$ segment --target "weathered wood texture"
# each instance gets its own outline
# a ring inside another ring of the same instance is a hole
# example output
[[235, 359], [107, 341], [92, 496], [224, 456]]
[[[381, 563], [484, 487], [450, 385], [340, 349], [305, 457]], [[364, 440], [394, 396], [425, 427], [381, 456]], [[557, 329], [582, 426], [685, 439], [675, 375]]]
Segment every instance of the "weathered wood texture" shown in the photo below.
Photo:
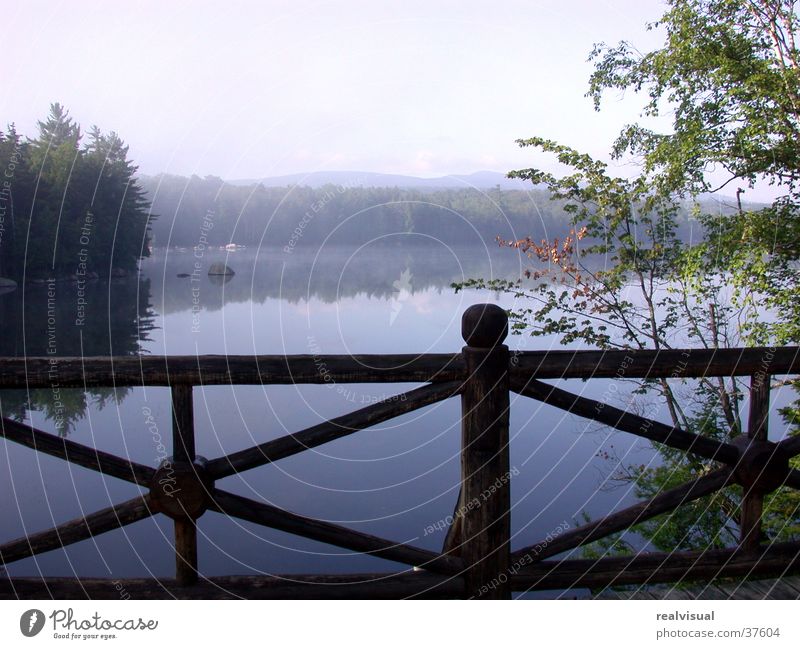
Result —
[[735, 464], [739, 458], [739, 450], [732, 445], [690, 433], [679, 428], [671, 426], [624, 411], [605, 403], [580, 396], [535, 379], [525, 380], [515, 376], [511, 382], [511, 388], [518, 393], [572, 413], [610, 426], [615, 428], [665, 445], [729, 464]]
[[[311, 576], [299, 575], [278, 577], [242, 576], [201, 579], [196, 586], [182, 588], [173, 580], [149, 579], [127, 579], [114, 582], [106, 579], [14, 578], [0, 577], [0, 599], [39, 599], [46, 597], [65, 599], [117, 599], [123, 597], [155, 599], [302, 598], [318, 599], [322, 598], [387, 599], [417, 596], [424, 598], [463, 597], [466, 590], [462, 577], [436, 575], [426, 572], [405, 572], [397, 574], [337, 575]], [[529, 590], [560, 590], [572, 588], [604, 588], [616, 585], [670, 583], [681, 581], [732, 578], [749, 578], [784, 577], [800, 574], [800, 543], [774, 545], [755, 554], [732, 550], [713, 550], [704, 552], [660, 553], [600, 560], [544, 561], [511, 576], [512, 589], [517, 592]]]
[[194, 426], [193, 403], [193, 386], [180, 384], [171, 386], [173, 446], [173, 462], [178, 463], [193, 463], [196, 455]]
[[509, 461], [509, 350], [502, 342], [507, 334], [507, 318], [505, 312], [493, 305], [474, 305], [465, 312], [462, 321], [462, 333], [466, 342], [495, 345], [491, 347], [464, 346], [462, 353], [467, 363], [468, 378], [462, 391], [461, 516], [462, 533], [459, 554], [464, 563], [467, 594], [471, 597], [493, 599], [509, 598], [508, 578], [510, 542], [511, 475]]
[[423, 568], [428, 571], [452, 575], [459, 573], [464, 564], [456, 558], [438, 555], [432, 552], [391, 541], [329, 523], [294, 514], [273, 506], [216, 489], [212, 495], [212, 502], [209, 508], [220, 513], [314, 540], [385, 559]]
[[582, 379], [623, 377], [628, 378], [674, 378], [716, 376], [746, 376], [758, 373], [775, 374], [800, 374], [800, 347], [748, 348], [599, 351], [575, 350], [515, 352], [511, 376], [522, 378], [578, 378]]
[[454, 512], [452, 517], [452, 521], [446, 533], [443, 543], [442, 553], [460, 557], [461, 551], [460, 547], [463, 541], [463, 497], [462, 499], [463, 489], [459, 488], [455, 501]]
[[285, 458], [311, 448], [325, 444], [423, 407], [436, 403], [456, 395], [461, 387], [461, 382], [455, 381], [438, 384], [427, 385], [403, 394], [389, 398], [361, 409], [321, 423], [299, 432], [282, 437], [208, 462], [208, 472], [211, 477], [218, 479]]
[[800, 574], [800, 543], [784, 543], [761, 547], [755, 552], [748, 552], [737, 549], [711, 550], [696, 552], [644, 553], [631, 557], [622, 557], [539, 562], [523, 568], [512, 576], [512, 587], [514, 591], [577, 588], [603, 588], [616, 585], [672, 583], [682, 581], [742, 577], [751, 579]]
[[174, 532], [176, 563], [176, 581], [182, 586], [188, 586], [197, 582], [198, 576], [198, 558], [196, 521], [189, 519], [175, 519], [174, 524]]
[[[169, 385], [180, 383], [200, 385], [261, 383], [265, 384], [383, 382], [420, 382], [464, 380], [467, 368], [459, 354], [399, 354], [395, 355], [302, 355], [284, 356], [272, 355], [250, 356], [235, 355], [110, 357], [58, 358], [59, 386], [66, 387]], [[627, 378], [648, 377], [653, 378], [751, 375], [760, 372], [771, 374], [800, 374], [800, 354], [797, 347], [779, 347], [774, 349], [760, 348], [596, 351], [543, 351], [515, 353], [512, 374], [523, 377], [552, 378], [611, 378], [623, 371]], [[51, 357], [8, 358], [0, 358], [3, 370], [0, 380], [0, 388], [26, 387], [30, 389], [50, 386]]]
[[60, 458], [81, 466], [118, 478], [147, 487], [155, 471], [151, 468], [63, 438], [3, 417], [0, 421], [0, 435], [11, 441], [21, 444], [40, 452]]
[[[770, 376], [752, 376], [750, 390], [750, 398], [747, 436], [750, 441], [765, 442], [768, 438], [768, 426], [770, 395]], [[760, 545], [762, 532], [761, 522], [763, 511], [764, 494], [756, 489], [745, 487], [741, 507], [741, 514], [739, 523], [740, 533], [739, 544], [741, 548], [751, 550], [755, 549]]]
[[545, 559], [627, 529], [632, 526], [715, 492], [731, 482], [732, 471], [726, 468], [715, 471], [684, 485], [661, 493], [649, 500], [632, 506], [566, 532], [549, 541], [543, 540], [512, 553], [511, 562], [528, 564]]
[[153, 599], [390, 599], [413, 598], [427, 599], [462, 598], [464, 593], [464, 582], [462, 577], [436, 575], [425, 572], [403, 572], [395, 574], [249, 576], [234, 576], [201, 578], [196, 585], [185, 587], [170, 579], [128, 579], [116, 580], [89, 578], [13, 578], [0, 575], [0, 599]]
[[200, 517], [206, 511], [210, 494], [213, 488], [213, 482], [207, 476], [202, 459], [198, 458], [194, 463], [190, 464], [186, 462], [175, 463], [167, 459], [163, 461], [151, 482], [149, 493], [154, 510], [176, 520], [194, 520]]
[[0, 564], [6, 564], [32, 556], [64, 547], [124, 526], [151, 516], [153, 512], [150, 507], [148, 497], [137, 497], [86, 516], [74, 519], [49, 530], [37, 533], [3, 544], [0, 548]]
[[[193, 466], [196, 456], [193, 409], [193, 385], [178, 384], [171, 387], [173, 438], [173, 461], [176, 465]], [[196, 521], [190, 518], [175, 518], [174, 523], [174, 536], [176, 560], [176, 579], [180, 585], [186, 586], [196, 583], [198, 576], [198, 558]], [[203, 486], [198, 479], [194, 483], [201, 487]]]
[[[459, 354], [388, 354], [384, 355], [335, 355], [245, 356], [239, 355], [167, 356], [58, 358], [58, 382], [60, 387], [133, 386], [170, 386], [176, 384], [211, 385], [252, 384], [302, 384], [396, 382], [420, 383], [462, 380], [465, 376], [465, 366]], [[52, 385], [50, 375], [52, 357], [7, 358], [0, 358], [0, 388], [46, 388]]]

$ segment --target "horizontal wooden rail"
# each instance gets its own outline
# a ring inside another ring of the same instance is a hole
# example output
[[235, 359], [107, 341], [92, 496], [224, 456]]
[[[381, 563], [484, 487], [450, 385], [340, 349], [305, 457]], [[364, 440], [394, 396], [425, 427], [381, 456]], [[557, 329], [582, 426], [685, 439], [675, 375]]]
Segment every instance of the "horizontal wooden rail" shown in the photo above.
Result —
[[526, 381], [519, 377], [512, 378], [511, 387], [515, 392], [567, 411], [573, 414], [599, 422], [620, 430], [675, 448], [693, 453], [705, 458], [733, 464], [739, 460], [739, 450], [732, 445], [701, 436], [621, 410], [607, 404], [574, 394], [551, 385], [534, 379]]
[[121, 595], [135, 599], [320, 599], [399, 599], [403, 598], [448, 599], [464, 597], [464, 581], [462, 577], [437, 575], [423, 571], [415, 572], [407, 571], [402, 573], [339, 575], [226, 576], [222, 577], [200, 578], [197, 584], [187, 588], [172, 579], [134, 578], [116, 580], [91, 578], [8, 578], [0, 575], [0, 599], [41, 599], [47, 597], [57, 599], [119, 599]]
[[[55, 380], [61, 387], [162, 386], [180, 383], [197, 385], [367, 383], [400, 382], [419, 383], [465, 380], [466, 366], [461, 354], [376, 354], [372, 355], [237, 355], [102, 357], [0, 357], [0, 389], [50, 387]], [[516, 352], [512, 355], [511, 376], [545, 378], [685, 378], [709, 376], [737, 376], [757, 374], [800, 374], [800, 348], [795, 347], [759, 348], [594, 351], [590, 350], [556, 350]]]
[[87, 357], [83, 358], [59, 357], [0, 358], [0, 389], [21, 388], [47, 388], [56, 383], [61, 387], [166, 386], [177, 384], [205, 385], [270, 384], [391, 383], [420, 383], [462, 380], [466, 379], [466, 368], [460, 354], [398, 354], [394, 355], [292, 355], [286, 356], [274, 355], [248, 356], [240, 355]]
[[[392, 599], [417, 596], [425, 599], [464, 597], [465, 583], [462, 577], [438, 575], [422, 571], [382, 574], [332, 575], [238, 576], [202, 578], [193, 587], [183, 588], [174, 580], [141, 578], [117, 580], [89, 578], [16, 578], [0, 577], [0, 599], [42, 598], [46, 592], [50, 597], [61, 599], [117, 599], [120, 595], [119, 585], [134, 599], [227, 599], [232, 598], [265, 599], [291, 598], [302, 599], [344, 598], [357, 599]], [[560, 590], [575, 588], [599, 589], [604, 587], [732, 578], [761, 578], [786, 576], [800, 573], [800, 543], [774, 544], [755, 553], [735, 549], [672, 553], [650, 553], [629, 557], [556, 561], [545, 561], [517, 570], [513, 564], [508, 579], [513, 591]]]
[[384, 400], [361, 409], [321, 423], [296, 433], [284, 436], [248, 449], [209, 461], [207, 468], [209, 474], [213, 479], [218, 479], [291, 456], [298, 453], [333, 441], [423, 407], [434, 404], [458, 394], [462, 384], [458, 381], [428, 385]]
[[29, 425], [17, 422], [3, 417], [0, 421], [0, 436], [38, 451], [108, 475], [144, 486], [148, 486], [155, 472], [154, 469], [40, 430]]
[[0, 564], [8, 564], [35, 555], [64, 547], [144, 519], [153, 514], [147, 496], [140, 496], [86, 516], [77, 518], [52, 529], [31, 535], [0, 545]]
[[683, 378], [714, 376], [741, 376], [757, 374], [800, 374], [800, 347], [788, 347], [766, 348], [747, 348], [595, 351], [591, 350], [568, 350], [517, 352], [512, 357], [512, 377], [561, 378], [565, 379], [574, 378], [586, 379], [595, 378]]
[[594, 589], [625, 585], [639, 585], [685, 581], [743, 577], [752, 579], [791, 575], [800, 573], [800, 542], [769, 545], [755, 551], [742, 551], [737, 548], [729, 549], [665, 553], [643, 553], [635, 556], [555, 561], [544, 561], [522, 568], [509, 577], [514, 591], [583, 588]]
[[314, 540], [385, 559], [424, 568], [428, 571], [452, 575], [463, 571], [463, 562], [456, 558], [437, 554], [429, 551], [384, 539], [329, 523], [301, 516], [270, 505], [220, 490], [215, 490], [211, 496], [212, 503], [209, 508], [217, 512]]

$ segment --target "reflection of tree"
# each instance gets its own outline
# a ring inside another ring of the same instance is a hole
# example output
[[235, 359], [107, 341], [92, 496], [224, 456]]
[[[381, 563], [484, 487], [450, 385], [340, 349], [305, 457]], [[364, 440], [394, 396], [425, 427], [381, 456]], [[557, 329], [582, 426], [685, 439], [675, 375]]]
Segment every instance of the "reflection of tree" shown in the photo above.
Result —
[[[24, 289], [0, 296], [0, 312], [4, 326], [4, 335], [0, 339], [0, 356], [19, 357], [30, 356], [65, 357], [132, 355], [142, 352], [140, 341], [147, 339], [147, 333], [153, 326], [153, 313], [150, 301], [150, 280], [121, 279], [108, 282], [88, 282], [80, 286], [75, 283], [30, 284]], [[117, 403], [126, 395], [129, 388], [93, 388], [88, 391], [60, 388], [58, 384], [58, 362], [53, 364], [52, 389], [3, 391], [0, 400], [1, 415], [23, 420], [28, 410], [40, 411], [55, 424], [60, 433], [67, 434], [83, 416], [90, 403], [101, 409], [109, 403]]]
[[[407, 289], [411, 294], [433, 288], [449, 290], [452, 283], [485, 271], [490, 266], [494, 277], [508, 277], [518, 275], [521, 269], [519, 260], [501, 252], [496, 246], [489, 249], [479, 246], [448, 249], [433, 245], [416, 245], [386, 246], [374, 245], [355, 250], [351, 247], [325, 247], [320, 253], [295, 250], [291, 255], [274, 248], [242, 251], [228, 255], [222, 251], [206, 251], [202, 259], [202, 272], [195, 278], [177, 278], [178, 273], [191, 273], [196, 260], [192, 252], [158, 251], [143, 266], [143, 272], [152, 279], [154, 295], [158, 295], [164, 312], [169, 313], [192, 309], [193, 289], [198, 290], [203, 310], [219, 310], [226, 303], [251, 301], [261, 304], [268, 299], [282, 299], [292, 303], [309, 299], [318, 299], [331, 304], [339, 299], [361, 295], [371, 298], [392, 299], [397, 295], [396, 282], [407, 272], [413, 279]], [[224, 286], [217, 285], [206, 275], [209, 264], [221, 260], [237, 272]]]

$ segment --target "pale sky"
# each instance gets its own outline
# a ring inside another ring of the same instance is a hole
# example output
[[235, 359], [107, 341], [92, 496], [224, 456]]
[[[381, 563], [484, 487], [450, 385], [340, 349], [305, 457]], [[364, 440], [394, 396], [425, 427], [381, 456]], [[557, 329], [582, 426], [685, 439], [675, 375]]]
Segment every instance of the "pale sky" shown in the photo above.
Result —
[[611, 96], [599, 114], [584, 95], [592, 66], [586, 60], [594, 42], [625, 38], [645, 48], [658, 42], [643, 26], [661, 15], [663, 4], [652, 0], [607, 0], [361, 1], [171, 2], [167, 0], [132, 2], [76, 0], [57, 2], [0, 0], [4, 16], [0, 88], [0, 124], [14, 121], [21, 132], [34, 137], [36, 120], [44, 117], [51, 101], [61, 101], [85, 130], [92, 124], [120, 133], [142, 173], [211, 174], [227, 178], [252, 178], [328, 169], [357, 170], [429, 176], [540, 166], [544, 158], [517, 148], [515, 138], [543, 135], [598, 155], [605, 154], [621, 125], [636, 119], [641, 102]]

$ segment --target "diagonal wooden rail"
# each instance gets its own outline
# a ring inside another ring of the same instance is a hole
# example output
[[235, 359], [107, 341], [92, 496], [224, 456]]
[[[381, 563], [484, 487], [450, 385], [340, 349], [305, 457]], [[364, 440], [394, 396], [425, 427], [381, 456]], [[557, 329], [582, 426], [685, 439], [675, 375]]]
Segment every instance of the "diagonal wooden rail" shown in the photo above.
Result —
[[301, 452], [333, 441], [407, 413], [449, 398], [459, 393], [461, 386], [460, 380], [442, 383], [427, 385], [412, 391], [385, 399], [359, 410], [322, 423], [293, 434], [287, 435], [251, 448], [209, 461], [208, 472], [213, 478], [218, 479], [286, 458]]
[[511, 561], [524, 561], [526, 564], [536, 562], [628, 529], [633, 526], [715, 492], [732, 483], [732, 471], [727, 467], [712, 472], [691, 482], [676, 488], [665, 491], [650, 499], [568, 531], [553, 539], [543, 539], [511, 554]]
[[148, 496], [139, 496], [125, 502], [73, 520], [46, 531], [34, 534], [0, 545], [0, 563], [6, 564], [38, 554], [70, 545], [141, 520], [153, 515]]
[[691, 452], [707, 459], [730, 463], [735, 463], [739, 455], [738, 449], [731, 445], [687, 432], [677, 427], [673, 427], [619, 409], [602, 402], [582, 397], [535, 379], [524, 380], [516, 376], [511, 383], [512, 389], [521, 395], [535, 399], [577, 415], [594, 420], [620, 430], [675, 448]]
[[400, 543], [394, 542], [333, 524], [297, 515], [270, 505], [220, 490], [216, 488], [211, 496], [210, 509], [229, 516], [238, 518], [314, 540], [389, 560], [416, 566], [435, 572], [449, 575], [456, 574], [463, 569], [463, 562], [453, 557], [442, 555]]
[[[770, 376], [800, 374], [800, 347], [704, 350], [562, 351], [510, 353], [505, 343], [509, 325], [504, 310], [492, 305], [474, 305], [463, 314], [462, 332], [466, 345], [459, 354], [334, 356], [221, 356], [59, 359], [59, 387], [166, 385], [172, 390], [172, 456], [154, 469], [5, 418], [0, 423], [3, 438], [149, 490], [143, 495], [49, 529], [0, 544], [0, 564], [6, 564], [73, 544], [157, 514], [174, 520], [176, 580], [135, 579], [119, 581], [133, 597], [451, 597], [508, 598], [513, 590], [609, 586], [748, 575], [752, 577], [800, 573], [800, 543], [776, 544], [764, 537], [761, 522], [765, 495], [783, 487], [800, 488], [800, 474], [788, 461], [800, 453], [800, 436], [773, 443], [768, 438]], [[454, 518], [440, 554], [301, 515], [216, 488], [217, 480], [312, 449], [455, 396], [461, 399], [461, 480]], [[594, 521], [512, 552], [510, 546], [509, 396], [512, 392], [703, 459], [710, 468], [693, 480]], [[306, 429], [207, 461], [196, 452], [192, 387], [208, 385], [322, 383], [421, 382], [420, 387]], [[421, 570], [367, 575], [336, 575], [204, 577], [198, 563], [197, 520], [208, 510], [332, 545], [414, 567]], [[730, 443], [717, 441], [577, 395], [542, 380], [547, 379], [619, 377], [622, 367], [626, 378], [686, 378], [712, 376], [751, 376], [748, 430]], [[734, 485], [743, 488], [738, 547], [694, 553], [649, 553], [595, 560], [557, 557]], [[107, 597], [118, 592], [108, 579], [0, 578], [0, 597]], [[50, 358], [0, 359], [0, 389], [50, 387]]]
[[3, 417], [0, 421], [0, 436], [33, 449], [42, 453], [60, 458], [89, 469], [144, 486], [148, 486], [155, 472], [152, 468], [98, 450], [37, 429], [33, 427]]

